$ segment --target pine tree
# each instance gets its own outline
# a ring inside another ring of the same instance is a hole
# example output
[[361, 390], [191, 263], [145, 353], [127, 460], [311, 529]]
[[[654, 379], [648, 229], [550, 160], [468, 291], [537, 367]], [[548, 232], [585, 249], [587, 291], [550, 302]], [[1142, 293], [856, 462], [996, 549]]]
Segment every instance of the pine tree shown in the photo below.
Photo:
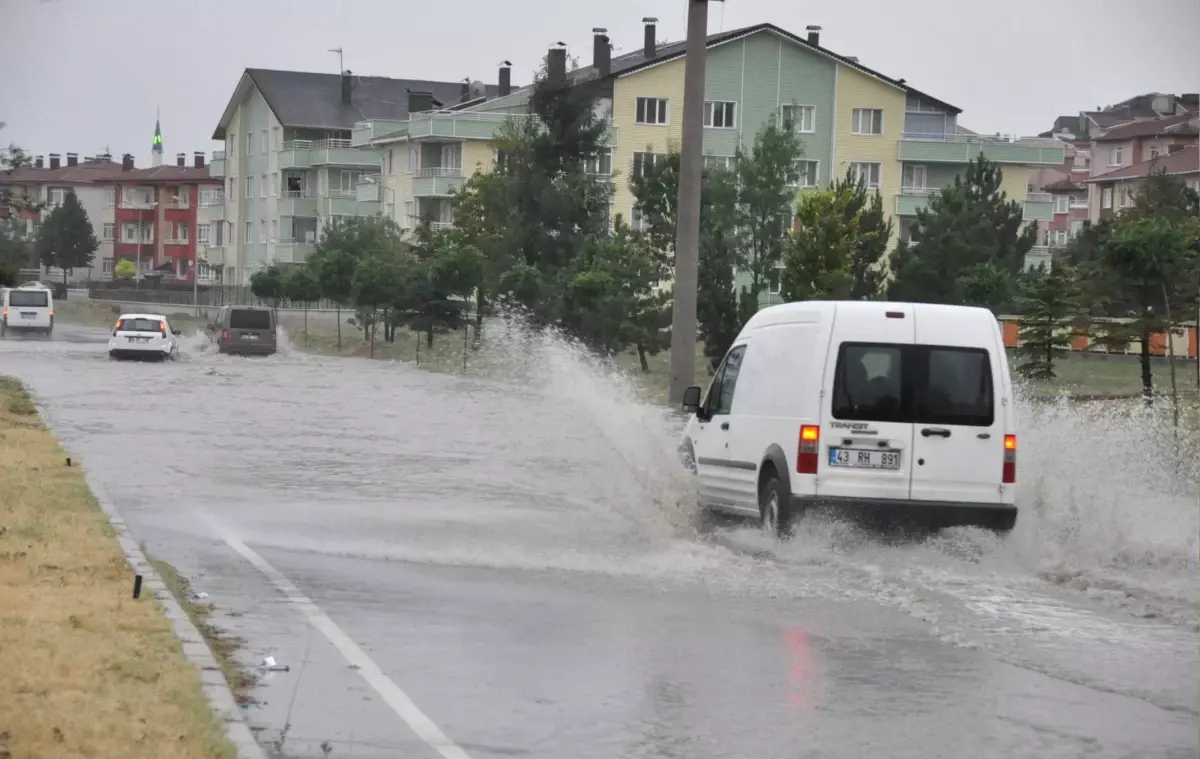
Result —
[[100, 244], [84, 209], [73, 192], [66, 192], [62, 204], [53, 210], [41, 227], [35, 248], [39, 260], [45, 267], [56, 267], [62, 269], [64, 285], [70, 272], [77, 268], [89, 267]]
[[1061, 262], [1047, 270], [1042, 266], [1022, 277], [1021, 292], [1016, 301], [1021, 314], [1018, 333], [1022, 360], [1017, 367], [1017, 372], [1028, 379], [1051, 380], [1056, 376], [1054, 368], [1055, 351], [1069, 349], [1073, 336], [1074, 327], [1080, 312], [1078, 284], [1074, 271]]

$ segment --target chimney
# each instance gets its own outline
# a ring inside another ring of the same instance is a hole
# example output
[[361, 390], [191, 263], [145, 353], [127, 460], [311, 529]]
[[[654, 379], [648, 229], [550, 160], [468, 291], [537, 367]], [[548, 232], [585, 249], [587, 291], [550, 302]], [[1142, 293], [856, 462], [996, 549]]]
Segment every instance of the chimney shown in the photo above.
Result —
[[410, 90], [408, 93], [408, 109], [410, 114], [423, 112], [433, 110], [433, 94], [429, 92], [414, 91]]
[[44, 157], [41, 155], [36, 155], [34, 161], [34, 167], [40, 169], [44, 168]]
[[657, 53], [656, 42], [656, 30], [657, 18], [651, 17], [643, 17], [643, 23], [645, 24], [644, 35], [644, 47], [643, 54], [645, 59], [651, 59], [655, 57]]
[[202, 151], [194, 151], [193, 158], [194, 156], [194, 167], [199, 169], [204, 168], [205, 164], [205, 153]]
[[78, 166], [79, 161], [79, 157], [77, 153], [67, 153], [66, 156], [67, 160], [66, 165], [69, 167], [73, 167]]
[[134, 159], [133, 155], [128, 153], [123, 155], [122, 160], [122, 171], [131, 171], [134, 167]]
[[822, 27], [818, 25], [808, 25], [806, 27], [808, 44], [814, 46], [819, 46], [820, 32]]
[[854, 56], [845, 56], [846, 60], [852, 63], [858, 63], [859, 61], [858, 57]]
[[60, 154], [54, 153], [49, 155], [49, 169], [56, 170], [60, 168]]
[[176, 157], [178, 167], [186, 167], [186, 153], [178, 153]]
[[550, 49], [547, 56], [547, 77], [552, 83], [561, 84], [565, 81], [566, 75], [566, 51], [565, 47], [557, 46]]
[[341, 74], [341, 102], [347, 104], [351, 103], [352, 81], [352, 72], [347, 69]]
[[112, 154], [106, 151], [106, 152], [98, 156], [97, 155], [98, 160], [105, 162], [111, 162], [112, 158]]
[[593, 28], [594, 44], [593, 65], [597, 70], [598, 77], [605, 77], [609, 75], [611, 71], [611, 50], [610, 41], [607, 35], [605, 28]]
[[499, 70], [498, 89], [498, 96], [503, 97], [511, 93], [511, 61], [504, 60]]

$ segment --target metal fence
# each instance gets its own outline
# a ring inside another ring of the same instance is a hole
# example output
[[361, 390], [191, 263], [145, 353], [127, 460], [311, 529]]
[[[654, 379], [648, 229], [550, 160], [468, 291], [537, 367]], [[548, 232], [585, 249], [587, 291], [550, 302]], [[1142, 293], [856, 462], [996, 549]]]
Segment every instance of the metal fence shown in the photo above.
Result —
[[177, 306], [217, 308], [228, 305], [261, 306], [287, 308], [337, 309], [337, 304], [327, 298], [313, 303], [291, 302], [285, 299], [277, 303], [254, 296], [248, 286], [216, 286], [200, 287], [195, 290], [178, 288], [154, 287], [139, 288], [99, 286], [88, 287], [89, 299], [98, 301], [163, 304]]

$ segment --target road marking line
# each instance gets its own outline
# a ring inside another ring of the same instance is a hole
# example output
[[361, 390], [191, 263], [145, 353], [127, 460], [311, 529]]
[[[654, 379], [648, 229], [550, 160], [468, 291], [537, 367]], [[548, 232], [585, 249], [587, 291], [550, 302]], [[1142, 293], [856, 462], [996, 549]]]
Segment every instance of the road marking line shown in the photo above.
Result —
[[430, 718], [422, 712], [406, 693], [378, 667], [374, 661], [310, 599], [300, 592], [292, 582], [238, 538], [228, 533], [208, 515], [201, 515], [228, 545], [257, 569], [292, 603], [296, 605], [314, 628], [321, 632], [349, 663], [357, 668], [358, 673], [417, 736], [446, 759], [471, 759], [464, 750], [448, 738]]

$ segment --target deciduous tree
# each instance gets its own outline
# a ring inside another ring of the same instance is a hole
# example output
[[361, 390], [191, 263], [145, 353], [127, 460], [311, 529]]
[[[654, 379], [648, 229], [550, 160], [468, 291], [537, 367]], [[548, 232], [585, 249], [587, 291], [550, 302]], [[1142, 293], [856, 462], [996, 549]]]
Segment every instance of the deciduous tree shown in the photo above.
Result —
[[68, 274], [75, 269], [89, 267], [100, 244], [94, 233], [93, 228], [86, 212], [73, 192], [66, 192], [62, 204], [52, 211], [41, 226], [35, 248], [40, 262], [43, 266], [60, 268], [63, 273], [63, 283], [67, 283]]

